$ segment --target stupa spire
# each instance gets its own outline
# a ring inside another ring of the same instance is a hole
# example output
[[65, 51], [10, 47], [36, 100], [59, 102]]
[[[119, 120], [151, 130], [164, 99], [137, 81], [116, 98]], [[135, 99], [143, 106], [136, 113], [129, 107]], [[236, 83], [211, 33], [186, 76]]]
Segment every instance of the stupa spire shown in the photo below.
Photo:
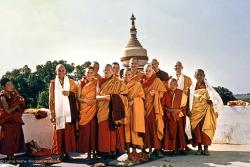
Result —
[[135, 26], [135, 22], [136, 18], [133, 13], [132, 14], [131, 19], [130, 17], [131, 23], [130, 34], [131, 36], [126, 47], [142, 47], [142, 46], [138, 40], [137, 37], [137, 30]]
[[130, 19], [131, 21], [130, 35], [129, 40], [124, 50], [123, 54], [121, 58], [121, 61], [124, 67], [129, 67], [130, 63], [130, 59], [133, 58], [137, 58], [139, 62], [139, 68], [142, 69], [143, 69], [143, 67], [147, 62], [148, 61], [147, 50], [143, 48], [139, 41], [138, 42], [137, 35], [137, 30], [135, 26], [135, 21], [136, 19], [133, 13]]
[[133, 12], [132, 15], [130, 19], [131, 21], [131, 26], [130, 31], [131, 35], [136, 35], [137, 33], [135, 25], [135, 23], [136, 17], [135, 19]]

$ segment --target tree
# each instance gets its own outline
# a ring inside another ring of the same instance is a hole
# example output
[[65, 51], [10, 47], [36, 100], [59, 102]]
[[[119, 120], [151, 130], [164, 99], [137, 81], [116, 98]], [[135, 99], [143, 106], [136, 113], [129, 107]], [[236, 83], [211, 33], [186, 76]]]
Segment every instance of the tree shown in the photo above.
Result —
[[33, 103], [33, 94], [31, 94], [35, 91], [34, 89], [32, 93], [30, 89], [29, 88], [28, 79], [31, 74], [31, 70], [26, 64], [24, 67], [19, 69], [15, 69], [11, 72], [6, 72], [6, 74], [2, 77], [6, 77], [10, 79], [15, 87], [25, 99], [27, 108], [28, 107], [31, 107]]
[[74, 79], [77, 80], [81, 80], [83, 75], [84, 75], [85, 71], [85, 69], [89, 67], [91, 64], [92, 63], [88, 61], [86, 62], [85, 63], [81, 65], [77, 65], [75, 69], [76, 70], [75, 77]]
[[50, 80], [54, 79], [56, 74], [55, 73], [55, 69], [58, 64], [63, 64], [65, 67], [67, 71], [69, 77], [77, 81], [81, 79], [83, 74], [84, 73], [86, 68], [90, 66], [90, 62], [88, 61], [81, 65], [76, 65], [73, 63], [70, 64], [63, 60], [58, 60], [60, 61], [48, 61], [44, 64], [38, 65], [36, 67], [36, 71], [32, 72], [30, 68], [26, 65], [24, 67], [17, 69], [15, 69], [10, 72], [9, 71], [4, 75], [1, 77], [6, 77], [10, 79], [15, 87], [25, 99], [26, 101], [26, 107], [28, 108], [41, 107], [48, 107], [49, 95], [49, 86]]
[[214, 87], [217, 92], [218, 92], [221, 97], [223, 101], [224, 105], [226, 105], [228, 101], [235, 100], [236, 100], [236, 99], [232, 92], [228, 89], [224, 87], [218, 86], [219, 87]]
[[46, 90], [44, 91], [40, 93], [39, 93], [37, 101], [37, 107], [40, 108], [48, 108], [49, 106], [48, 102], [49, 96], [49, 92], [50, 91]]

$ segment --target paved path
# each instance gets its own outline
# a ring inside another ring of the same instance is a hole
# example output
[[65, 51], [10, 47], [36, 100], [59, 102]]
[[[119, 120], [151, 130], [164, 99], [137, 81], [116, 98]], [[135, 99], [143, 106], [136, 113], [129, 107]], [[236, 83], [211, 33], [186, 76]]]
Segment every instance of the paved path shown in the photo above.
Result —
[[[183, 156], [177, 155], [179, 156], [166, 156], [160, 159], [142, 164], [136, 166], [141, 167], [146, 167], [144, 166], [152, 167], [163, 166], [163, 165], [167, 167], [199, 167], [250, 167], [250, 145], [237, 145], [217, 144], [213, 144], [210, 148], [211, 152], [210, 150], [211, 155], [209, 156], [201, 156], [193, 155], [195, 151], [196, 150], [190, 151], [187, 155]], [[72, 163], [60, 163], [52, 165], [53, 166], [74, 167], [84, 167], [89, 165], [83, 164], [85, 161], [80, 159], [84, 158], [78, 155], [77, 156], [73, 158], [77, 158], [76, 162]], [[19, 166], [22, 167], [29, 166], [33, 166], [35, 165], [25, 164], [27, 165], [23, 164]], [[1, 164], [0, 167], [2, 167]]]

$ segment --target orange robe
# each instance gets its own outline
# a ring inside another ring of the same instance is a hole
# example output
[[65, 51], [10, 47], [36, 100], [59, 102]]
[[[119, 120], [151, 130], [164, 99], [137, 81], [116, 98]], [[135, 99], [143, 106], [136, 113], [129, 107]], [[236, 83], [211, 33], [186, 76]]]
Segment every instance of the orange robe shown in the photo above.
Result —
[[[154, 74], [149, 78], [145, 78], [143, 81], [143, 87], [145, 95], [145, 133], [144, 144], [146, 148], [150, 147], [152, 148], [159, 149], [161, 146], [161, 141], [163, 137], [164, 131], [163, 111], [161, 105], [160, 99], [162, 98], [163, 94], [166, 90], [165, 86], [161, 80]], [[155, 95], [151, 96], [150, 93], [151, 90], [155, 90]]]
[[[165, 135], [163, 141], [163, 149], [166, 150], [183, 150], [186, 146], [186, 142], [184, 130], [184, 124], [183, 126], [185, 115], [182, 110], [183, 104], [187, 102], [186, 99], [188, 98], [183, 98], [184, 95], [182, 90], [178, 89], [176, 89], [173, 94], [170, 89], [168, 91], [164, 93], [164, 95], [162, 99], [162, 107], [164, 108], [165, 114]], [[185, 101], [185, 102], [182, 101], [186, 100]]]
[[[97, 110], [96, 108], [96, 104], [89, 104], [82, 102], [84, 103], [80, 103], [80, 111], [79, 130], [79, 135], [77, 141], [77, 152], [79, 152], [83, 153], [88, 152], [92, 150], [96, 150], [97, 148], [97, 119], [96, 114]], [[80, 98], [84, 99], [88, 99], [91, 100], [96, 99], [96, 94], [97, 78], [96, 80], [89, 82], [88, 83], [86, 79], [80, 84], [81, 88], [81, 93]]]
[[95, 77], [95, 79], [100, 80], [103, 78], [98, 74], [96, 74]]
[[[1, 122], [0, 127], [1, 125], [0, 136], [0, 153], [6, 155], [12, 156], [15, 153], [19, 153], [24, 152], [24, 137], [22, 127], [23, 123], [22, 118], [23, 108], [19, 111], [14, 111], [13, 113], [9, 114], [5, 113], [5, 112], [1, 103], [0, 101], [0, 108], [1, 116], [5, 116]], [[18, 95], [16, 91], [14, 91], [10, 93], [3, 90], [0, 92], [0, 96], [1, 96], [5, 97], [9, 107], [13, 107], [15, 104], [19, 104], [20, 106], [24, 106], [24, 99], [23, 102], [19, 101], [19, 97], [23, 98]]]
[[143, 78], [145, 78], [145, 74], [143, 72], [139, 71], [135, 74], [133, 74], [132, 79], [133, 80], [140, 82], [142, 82]]
[[[52, 154], [62, 154], [76, 151], [76, 145], [75, 128], [75, 124], [73, 123], [66, 123], [65, 128], [65, 129], [56, 130], [55, 126], [54, 129], [52, 145], [52, 151], [51, 149]], [[55, 112], [55, 93], [54, 95], [55, 89], [55, 83], [53, 79], [50, 84], [49, 95], [49, 107], [51, 112]], [[77, 96], [78, 86], [75, 82], [74, 80], [70, 79], [70, 92], [74, 92], [75, 96]]]
[[[110, 113], [109, 104], [111, 102], [104, 100], [100, 100], [102, 101], [98, 101], [97, 105], [98, 105], [97, 117], [98, 123], [98, 150], [101, 152], [110, 152], [118, 150], [120, 151], [124, 151], [125, 149], [124, 125], [123, 124], [115, 130], [111, 130], [110, 128], [109, 121], [109, 111]], [[127, 88], [125, 84], [118, 78], [114, 76], [101, 82], [102, 83], [100, 87], [100, 96], [115, 94], [121, 95], [121, 98], [125, 100], [126, 96], [122, 96], [127, 94]]]
[[126, 85], [128, 89], [128, 93], [127, 95], [128, 101], [133, 101], [133, 103], [130, 107], [128, 104], [126, 115], [127, 121], [125, 125], [125, 139], [126, 143], [130, 143], [133, 145], [139, 146], [142, 147], [143, 145], [143, 139], [140, 135], [139, 137], [139, 133], [145, 133], [144, 106], [144, 100], [145, 98], [144, 91], [140, 83], [136, 81], [132, 80], [130, 82], [126, 84]]

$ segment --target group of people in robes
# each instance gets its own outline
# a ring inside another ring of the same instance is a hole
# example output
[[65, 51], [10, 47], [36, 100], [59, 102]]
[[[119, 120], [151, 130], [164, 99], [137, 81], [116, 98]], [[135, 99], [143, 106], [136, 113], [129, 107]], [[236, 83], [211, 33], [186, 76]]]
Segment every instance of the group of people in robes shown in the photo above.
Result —
[[[118, 62], [106, 64], [103, 70], [104, 76], [99, 76], [99, 62], [94, 62], [87, 68], [82, 80], [78, 83], [67, 76], [66, 68], [62, 64], [58, 64], [56, 68], [56, 78], [50, 82], [49, 93], [49, 108], [51, 113], [50, 117], [54, 127], [53, 139], [51, 153], [60, 155], [60, 160], [65, 161], [72, 160], [68, 153], [72, 152], [87, 153], [89, 159], [94, 158], [98, 154], [104, 157], [116, 157], [117, 153], [137, 154], [137, 152], [147, 153], [149, 156], [154, 155], [158, 156], [163, 152], [170, 152], [173, 154], [184, 153], [190, 149], [186, 144], [191, 144], [198, 147], [197, 155], [209, 155], [208, 146], [211, 144], [216, 127], [216, 120], [218, 113], [222, 106], [222, 101], [219, 95], [209, 84], [205, 78], [205, 72], [201, 69], [197, 69], [195, 72], [196, 81], [192, 83], [191, 78], [182, 73], [183, 66], [181, 62], [177, 61], [174, 67], [176, 74], [175, 78], [170, 76], [159, 68], [159, 62], [155, 59], [145, 66], [143, 70], [139, 69], [139, 61], [135, 58], [131, 58], [129, 67], [121, 70]], [[1, 109], [0, 122], [2, 127], [0, 142], [0, 153], [5, 154], [12, 158], [15, 152], [22, 151], [18, 141], [22, 142], [23, 136], [21, 126], [23, 122], [17, 122], [1, 121], [3, 113], [8, 116], [12, 115], [16, 118], [14, 113], [22, 113], [22, 104], [12, 104], [12, 95], [15, 89], [7, 84], [12, 82], [8, 80], [1, 83], [4, 93], [1, 92]], [[13, 140], [13, 144], [3, 144], [7, 141]], [[12, 129], [12, 132], [6, 129]]]

